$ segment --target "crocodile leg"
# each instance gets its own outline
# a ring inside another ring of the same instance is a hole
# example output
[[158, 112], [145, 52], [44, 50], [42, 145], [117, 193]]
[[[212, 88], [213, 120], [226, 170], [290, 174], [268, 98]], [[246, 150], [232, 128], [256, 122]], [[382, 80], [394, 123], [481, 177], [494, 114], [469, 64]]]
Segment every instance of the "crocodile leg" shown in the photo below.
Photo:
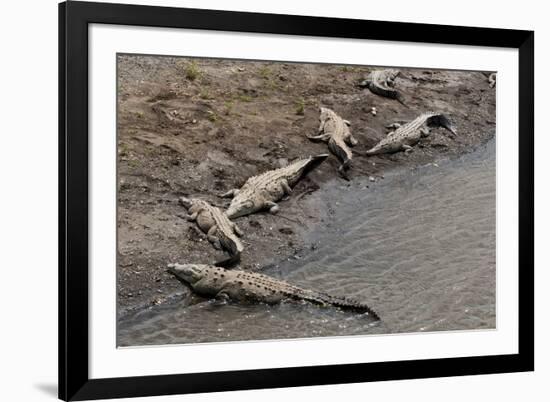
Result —
[[226, 290], [222, 289], [215, 295], [215, 299], [216, 299], [219, 301], [226, 302], [230, 301], [230, 297]]
[[421, 129], [420, 128], [420, 132], [422, 137], [426, 137], [429, 136], [430, 132], [429, 128], [425, 127]]
[[204, 210], [204, 208], [197, 208], [197, 206], [193, 207], [192, 206], [189, 210], [189, 212], [192, 212], [186, 216], [186, 219], [191, 222], [195, 221], [198, 217]]
[[413, 151], [413, 147], [409, 145], [403, 144], [402, 147], [404, 150], [406, 154], [407, 154]]
[[390, 124], [385, 126], [386, 128], [391, 129], [395, 129], [393, 130], [400, 128], [401, 126], [401, 124], [396, 122]]
[[244, 233], [234, 222], [233, 224], [233, 228], [234, 232], [238, 235], [237, 236], [241, 237], [245, 234]]
[[219, 239], [215, 235], [218, 226], [214, 225], [212, 226], [211, 226], [207, 233], [207, 237], [208, 241], [212, 243], [213, 247], [218, 250], [222, 249]]
[[232, 189], [227, 192], [221, 195], [222, 198], [230, 198], [234, 197], [238, 194], [239, 190], [240, 189]]
[[329, 140], [330, 138], [330, 134], [319, 134], [321, 135], [313, 136], [307, 136], [308, 139], [315, 142], [325, 142]]
[[344, 138], [345, 143], [348, 145], [353, 147], [354, 146], [358, 144], [358, 140], [355, 138], [350, 134]]
[[281, 182], [281, 186], [286, 195], [290, 195], [292, 192], [292, 190], [288, 183], [288, 181], [284, 179], [282, 179]]
[[185, 216], [186, 220], [187, 220], [191, 222], [195, 221], [197, 219], [199, 212], [194, 212], [194, 213], [189, 215], [189, 214]]
[[318, 134], [320, 134], [324, 132], [324, 127], [326, 123], [326, 120], [322, 120], [320, 123], [320, 125], [318, 130]]
[[274, 202], [269, 201], [265, 204], [269, 209], [270, 213], [275, 214], [279, 211], [279, 206]]

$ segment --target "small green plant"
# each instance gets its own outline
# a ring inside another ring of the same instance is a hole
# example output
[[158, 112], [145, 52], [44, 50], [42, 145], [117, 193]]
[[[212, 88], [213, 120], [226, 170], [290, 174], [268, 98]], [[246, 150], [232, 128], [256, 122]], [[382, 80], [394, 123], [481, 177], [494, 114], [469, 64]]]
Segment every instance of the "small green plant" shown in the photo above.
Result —
[[236, 99], [242, 102], [247, 102], [247, 103], [252, 101], [252, 97], [248, 95], [244, 94], [241, 94], [237, 96]]
[[305, 100], [302, 98], [301, 98], [296, 101], [296, 109], [295, 111], [297, 115], [304, 115], [305, 105]]
[[187, 63], [184, 70], [186, 79], [193, 81], [197, 79], [200, 76], [201, 72], [199, 67], [195, 61], [192, 61]]
[[218, 119], [218, 118], [217, 114], [213, 111], [207, 111], [207, 116], [208, 120], [212, 122], [216, 122]]
[[259, 75], [263, 78], [267, 80], [271, 78], [272, 77], [272, 73], [271, 69], [267, 66], [262, 66], [259, 71]]
[[206, 100], [210, 100], [214, 99], [214, 98], [207, 89], [201, 89], [200, 94], [199, 92], [199, 97], [202, 99]]
[[341, 66], [341, 68], [340, 68], [342, 72], [354, 72], [356, 71], [355, 67], [351, 66], [343, 65], [345, 66]]
[[233, 101], [225, 101], [224, 104], [225, 109], [224, 110], [224, 114], [228, 116], [232, 114], [234, 104]]

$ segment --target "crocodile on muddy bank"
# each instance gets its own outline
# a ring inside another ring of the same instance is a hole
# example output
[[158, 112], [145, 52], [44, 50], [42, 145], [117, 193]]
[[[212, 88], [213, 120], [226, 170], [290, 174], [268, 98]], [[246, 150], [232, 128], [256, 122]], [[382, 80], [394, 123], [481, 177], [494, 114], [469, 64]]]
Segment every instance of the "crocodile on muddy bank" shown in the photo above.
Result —
[[454, 136], [456, 136], [456, 130], [448, 117], [441, 113], [431, 112], [421, 114], [415, 119], [408, 123], [403, 125], [396, 123], [387, 126], [395, 129], [395, 131], [391, 131], [388, 135], [372, 148], [365, 153], [367, 155], [373, 155], [387, 153], [392, 153], [402, 151], [408, 153], [412, 151], [412, 146], [417, 144], [421, 138], [426, 137], [430, 134], [429, 127], [442, 127], [449, 131]]
[[344, 120], [332, 110], [321, 106], [320, 111], [320, 125], [317, 136], [307, 136], [308, 139], [315, 142], [318, 141], [327, 142], [330, 151], [338, 157], [342, 163], [338, 170], [339, 174], [349, 181], [346, 171], [349, 169], [352, 158], [352, 152], [349, 147], [357, 145], [358, 141], [353, 137], [349, 128], [351, 124], [348, 120]]
[[230, 266], [235, 264], [240, 261], [240, 256], [244, 248], [237, 236], [242, 237], [243, 233], [234, 222], [230, 221], [223, 211], [218, 208], [211, 205], [205, 201], [198, 199], [190, 199], [180, 196], [179, 201], [188, 211], [189, 215], [186, 216], [187, 220], [196, 222], [200, 229], [207, 234], [207, 238], [217, 250], [223, 249], [229, 252], [230, 258], [218, 262], [214, 265], [221, 266]]
[[321, 154], [319, 155], [297, 160], [284, 167], [277, 169], [268, 171], [258, 175], [248, 178], [244, 185], [239, 189], [232, 189], [221, 196], [224, 197], [233, 197], [229, 207], [226, 211], [226, 215], [231, 219], [250, 214], [267, 208], [272, 213], [277, 213], [280, 207], [275, 203], [286, 195], [290, 195], [295, 184], [310, 171], [320, 165], [328, 156], [328, 154]]
[[368, 88], [373, 93], [388, 98], [397, 100], [401, 103], [404, 104], [403, 98], [400, 92], [397, 91], [394, 87], [396, 78], [401, 75], [400, 71], [396, 69], [386, 69], [382, 70], [376, 70], [371, 72], [368, 77], [359, 84], [360, 87]]
[[376, 312], [365, 304], [347, 298], [333, 296], [320, 292], [304, 289], [262, 274], [237, 270], [231, 270], [203, 264], [168, 264], [168, 270], [178, 278], [193, 288], [196, 293], [203, 296], [221, 298], [241, 302], [259, 302], [269, 304], [276, 304], [285, 301], [300, 300], [323, 306], [332, 306], [368, 315], [376, 320], [380, 319]]

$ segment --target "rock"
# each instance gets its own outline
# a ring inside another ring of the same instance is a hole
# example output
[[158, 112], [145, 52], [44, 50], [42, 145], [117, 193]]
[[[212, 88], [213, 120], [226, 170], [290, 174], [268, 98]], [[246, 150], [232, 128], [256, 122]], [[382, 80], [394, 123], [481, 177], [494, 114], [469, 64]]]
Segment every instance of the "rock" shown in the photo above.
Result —
[[293, 229], [289, 227], [281, 227], [283, 228], [279, 228], [279, 232], [285, 234], [290, 235], [294, 233]]

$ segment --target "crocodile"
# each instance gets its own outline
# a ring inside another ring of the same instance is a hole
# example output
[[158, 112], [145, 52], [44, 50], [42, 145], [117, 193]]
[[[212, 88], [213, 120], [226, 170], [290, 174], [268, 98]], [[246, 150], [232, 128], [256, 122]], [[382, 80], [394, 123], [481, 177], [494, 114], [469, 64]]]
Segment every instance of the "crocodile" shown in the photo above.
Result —
[[317, 136], [306, 136], [310, 141], [317, 141], [328, 142], [328, 146], [331, 152], [335, 154], [340, 159], [342, 163], [338, 169], [339, 174], [346, 179], [349, 179], [346, 173], [347, 169], [349, 169], [352, 158], [352, 152], [349, 147], [357, 145], [358, 141], [353, 137], [349, 128], [351, 124], [348, 120], [343, 119], [329, 108], [320, 107], [320, 125]]
[[372, 148], [364, 153], [367, 155], [373, 155], [385, 153], [390, 153], [402, 151], [408, 153], [412, 151], [412, 146], [419, 142], [421, 138], [425, 137], [429, 135], [429, 127], [439, 126], [444, 128], [451, 132], [453, 136], [456, 136], [456, 131], [448, 117], [443, 114], [434, 112], [428, 112], [422, 114], [415, 119], [404, 125], [397, 123], [387, 126], [395, 129], [395, 131], [391, 131], [388, 135]]
[[488, 77], [489, 86], [492, 88], [494, 88], [496, 84], [496, 73], [491, 73]]
[[383, 70], [375, 70], [370, 73], [366, 80], [364, 80], [358, 85], [361, 87], [365, 87], [375, 94], [385, 97], [398, 100], [400, 103], [404, 104], [402, 95], [394, 87], [396, 78], [400, 75], [400, 71], [396, 69], [385, 69]]
[[327, 153], [303, 159], [299, 159], [282, 168], [271, 170], [255, 176], [248, 178], [244, 185], [239, 189], [233, 189], [220, 196], [225, 197], [234, 197], [225, 213], [231, 219], [250, 214], [268, 208], [270, 212], [274, 214], [278, 212], [279, 206], [275, 203], [286, 195], [290, 195], [292, 191], [292, 187], [304, 176], [323, 162], [328, 157]]
[[229, 220], [225, 213], [220, 209], [211, 205], [206, 201], [199, 199], [190, 199], [180, 196], [179, 201], [188, 211], [189, 215], [185, 217], [190, 221], [195, 221], [201, 230], [206, 233], [208, 239], [216, 249], [223, 249], [229, 252], [230, 258], [215, 263], [216, 266], [222, 266], [229, 267], [239, 262], [241, 254], [244, 248], [241, 242], [237, 236], [242, 237], [243, 233], [235, 223]]
[[202, 264], [176, 264], [168, 264], [168, 271], [175, 275], [178, 279], [189, 285], [198, 295], [217, 298], [239, 302], [262, 302], [268, 304], [276, 304], [285, 301], [304, 301], [323, 306], [332, 306], [368, 315], [376, 320], [380, 319], [377, 313], [365, 304], [345, 297], [338, 297], [316, 291], [301, 288], [263, 274], [234, 269], [230, 270], [214, 266]]

